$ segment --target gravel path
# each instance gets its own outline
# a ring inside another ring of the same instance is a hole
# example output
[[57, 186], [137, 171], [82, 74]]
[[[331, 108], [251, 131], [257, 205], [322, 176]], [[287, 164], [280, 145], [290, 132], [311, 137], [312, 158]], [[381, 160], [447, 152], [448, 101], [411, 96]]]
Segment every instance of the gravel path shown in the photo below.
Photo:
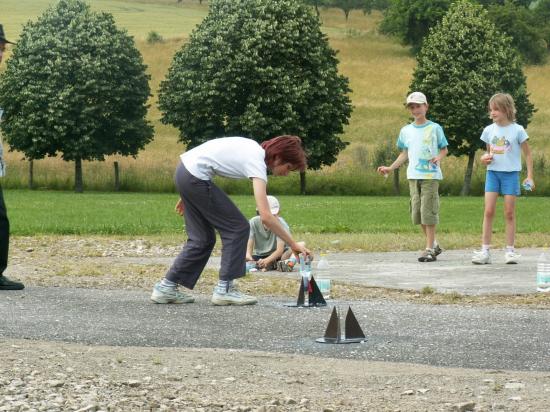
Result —
[[377, 301], [351, 303], [356, 316], [368, 338], [366, 343], [351, 345], [325, 345], [316, 343], [313, 339], [323, 336], [333, 305], [347, 310], [347, 302], [331, 301], [327, 308], [288, 308], [283, 305], [284, 299], [262, 298], [259, 305], [247, 307], [217, 307], [210, 304], [206, 295], [199, 295], [197, 303], [184, 305], [157, 305], [149, 302], [149, 292], [71, 288], [29, 288], [23, 292], [0, 293], [0, 313], [5, 314], [0, 324], [0, 334], [5, 337], [64, 341], [117, 346], [202, 347], [305, 354], [314, 356], [417, 363], [453, 367], [550, 371], [550, 314], [548, 310], [426, 305]]

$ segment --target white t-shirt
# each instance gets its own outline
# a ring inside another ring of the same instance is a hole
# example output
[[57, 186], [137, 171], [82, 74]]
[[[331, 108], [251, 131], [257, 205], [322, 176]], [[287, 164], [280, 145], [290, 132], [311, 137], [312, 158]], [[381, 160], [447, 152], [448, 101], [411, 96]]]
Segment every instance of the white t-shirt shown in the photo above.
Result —
[[449, 146], [442, 128], [439, 124], [428, 120], [425, 124], [419, 125], [412, 123], [405, 126], [401, 129], [397, 143], [399, 150], [407, 150], [409, 162], [407, 170], [407, 179], [433, 179], [442, 180], [443, 178], [441, 169], [439, 165], [430, 162], [431, 159], [437, 156], [442, 149]]
[[521, 162], [521, 144], [527, 140], [528, 136], [524, 128], [520, 125], [516, 123], [512, 123], [506, 126], [500, 126], [495, 123], [493, 123], [484, 129], [480, 139], [490, 146], [491, 152], [493, 155], [493, 160], [487, 167], [488, 170], [509, 172], [516, 171], [521, 171], [522, 167]]
[[182, 154], [180, 157], [183, 164], [192, 175], [202, 180], [210, 180], [215, 176], [220, 176], [238, 179], [257, 177], [267, 182], [267, 167], [265, 161], [265, 150], [255, 141], [251, 139], [240, 137], [225, 137], [210, 140]]

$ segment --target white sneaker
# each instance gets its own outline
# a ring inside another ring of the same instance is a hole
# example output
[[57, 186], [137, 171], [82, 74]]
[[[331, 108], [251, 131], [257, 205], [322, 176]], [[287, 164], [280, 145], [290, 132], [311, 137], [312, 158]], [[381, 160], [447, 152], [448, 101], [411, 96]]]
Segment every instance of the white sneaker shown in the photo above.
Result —
[[222, 306], [231, 305], [235, 305], [239, 306], [244, 305], [253, 305], [257, 303], [257, 299], [253, 296], [247, 295], [239, 291], [235, 286], [231, 286], [226, 292], [217, 287], [214, 290], [211, 300], [212, 304]]
[[517, 264], [521, 255], [514, 252], [506, 252], [505, 255], [505, 263], [508, 264]]
[[482, 250], [480, 251], [474, 251], [474, 253], [471, 260], [473, 264], [480, 264], [478, 265], [485, 264], [491, 264], [491, 258], [490, 253], [487, 249], [486, 251]]

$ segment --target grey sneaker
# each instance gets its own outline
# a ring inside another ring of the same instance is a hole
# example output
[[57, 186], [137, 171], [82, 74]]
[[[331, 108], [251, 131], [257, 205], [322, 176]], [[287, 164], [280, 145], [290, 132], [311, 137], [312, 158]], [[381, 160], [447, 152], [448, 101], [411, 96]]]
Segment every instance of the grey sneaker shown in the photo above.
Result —
[[239, 291], [235, 286], [231, 286], [227, 291], [225, 291], [218, 287], [215, 288], [211, 300], [212, 304], [220, 306], [233, 305], [241, 306], [242, 305], [253, 305], [257, 303], [257, 299], [253, 296], [247, 295]]
[[193, 303], [196, 299], [190, 295], [180, 291], [176, 288], [172, 288], [163, 286], [159, 282], [154, 286], [152, 294], [150, 299], [154, 302], [160, 304], [166, 304], [173, 303], [177, 304], [186, 303]]

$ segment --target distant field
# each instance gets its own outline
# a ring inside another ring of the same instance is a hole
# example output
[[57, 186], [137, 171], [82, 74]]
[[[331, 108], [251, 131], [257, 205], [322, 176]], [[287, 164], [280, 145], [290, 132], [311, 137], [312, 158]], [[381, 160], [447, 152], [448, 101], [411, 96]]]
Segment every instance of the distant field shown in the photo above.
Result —
[[[185, 0], [178, 4], [175, 0], [149, 0], [145, 1], [135, 0], [92, 0], [88, 2], [94, 10], [106, 11], [113, 14], [117, 23], [137, 39], [145, 39], [148, 33], [153, 30], [165, 37], [187, 37], [193, 28], [202, 21], [206, 13], [207, 7], [199, 5], [198, 1]], [[15, 38], [18, 36], [23, 24], [29, 20], [35, 20], [50, 5], [55, 4], [54, 0], [2, 0], [2, 21], [5, 31]]]
[[[331, 46], [339, 51], [340, 71], [349, 78], [353, 92], [351, 96], [355, 108], [349, 125], [346, 129], [343, 139], [352, 143], [340, 156], [336, 164], [319, 173], [311, 173], [317, 176], [348, 174], [361, 175], [369, 186], [380, 193], [387, 193], [380, 180], [373, 172], [372, 155], [376, 147], [387, 140], [394, 141], [400, 127], [408, 121], [408, 116], [402, 105], [412, 74], [415, 61], [408, 51], [394, 40], [378, 34], [377, 28], [381, 17], [378, 12], [368, 16], [354, 10], [347, 23], [341, 10], [322, 10], [323, 30], [328, 34]], [[198, 1], [152, 0], [135, 1], [125, 0], [92, 0], [93, 9], [111, 12], [120, 26], [126, 28], [134, 37], [152, 76], [151, 85], [153, 93], [149, 118], [155, 127], [155, 140], [135, 159], [111, 157], [105, 162], [84, 163], [84, 182], [87, 189], [108, 190], [112, 185], [112, 165], [115, 160], [121, 164], [123, 189], [127, 190], [162, 191], [171, 190], [173, 168], [177, 161], [177, 155], [185, 149], [178, 141], [178, 131], [160, 123], [160, 114], [156, 106], [156, 91], [170, 64], [174, 52], [183, 45], [191, 32], [207, 13], [207, 3], [201, 6]], [[526, 71], [531, 98], [538, 110], [528, 130], [536, 156], [550, 156], [550, 145], [546, 142], [550, 125], [550, 64], [539, 67], [528, 67]], [[2, 0], [2, 20], [9, 36], [17, 39], [23, 22], [35, 18], [52, 2], [47, 0]], [[72, 186], [73, 166], [56, 159], [35, 160], [36, 187], [66, 189]], [[20, 153], [10, 153], [8, 157], [8, 175], [3, 182], [4, 187], [19, 187], [27, 182], [28, 167]], [[463, 180], [464, 159], [449, 158], [443, 166], [448, 184], [453, 185], [452, 193], [457, 193]], [[151, 45], [143, 40], [152, 29], [167, 39], [164, 43]], [[550, 187], [550, 179], [545, 180], [538, 188]], [[484, 172], [479, 168], [476, 173], [478, 184]]]

